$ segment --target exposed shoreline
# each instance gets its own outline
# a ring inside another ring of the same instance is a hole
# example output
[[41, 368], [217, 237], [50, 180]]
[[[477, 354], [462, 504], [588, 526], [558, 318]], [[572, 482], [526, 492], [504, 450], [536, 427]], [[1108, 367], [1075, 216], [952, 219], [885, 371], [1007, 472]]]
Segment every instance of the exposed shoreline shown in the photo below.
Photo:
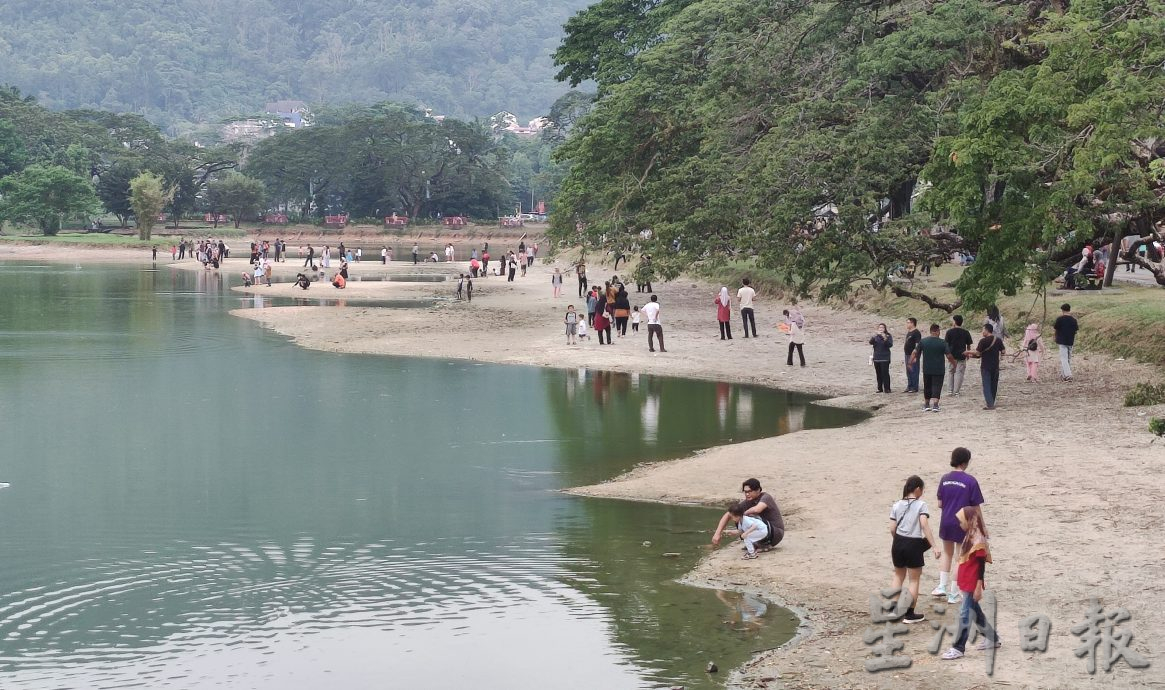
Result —
[[[999, 595], [999, 624], [1005, 644], [998, 656], [993, 680], [1030, 688], [1099, 685], [1143, 688], [1161, 676], [1165, 597], [1156, 585], [1165, 570], [1160, 534], [1165, 524], [1165, 447], [1147, 432], [1147, 417], [1165, 410], [1121, 407], [1121, 394], [1132, 382], [1161, 378], [1157, 369], [1080, 352], [1074, 362], [1076, 383], [1060, 383], [1053, 345], [1035, 384], [1025, 382], [1021, 363], [1004, 366], [998, 412], [982, 411], [976, 364], [969, 367], [963, 397], [945, 400], [942, 414], [922, 414], [919, 396], [904, 395], [901, 362], [892, 367], [895, 394], [875, 395], [866, 342], [877, 319], [867, 314], [806, 305], [808, 368], [785, 366], [785, 338], [773, 328], [783, 306], [762, 294], [757, 303], [759, 339], [719, 342], [712, 303], [715, 287], [689, 280], [657, 285], [669, 353], [651, 355], [642, 330], [614, 344], [566, 346], [560, 323], [566, 303], [580, 304], [572, 274], [564, 279], [564, 298], [551, 298], [548, 267], [539, 263], [526, 278], [510, 284], [497, 277], [479, 280], [473, 304], [452, 302], [449, 283], [353, 282], [342, 292], [320, 283], [303, 293], [286, 282], [252, 289], [253, 294], [346, 299], [351, 306], [245, 309], [233, 311], [312, 349], [340, 352], [425, 356], [544, 366], [594, 368], [755, 384], [831, 397], [826, 403], [875, 411], [873, 418], [840, 430], [812, 430], [709, 449], [686, 458], [645, 465], [609, 482], [570, 490], [577, 495], [713, 505], [737, 496], [740, 479], [756, 475], [780, 502], [789, 530], [780, 548], [756, 561], [741, 561], [733, 547], [719, 550], [702, 560], [685, 579], [693, 584], [757, 591], [797, 612], [804, 622], [793, 642], [748, 662], [733, 678], [736, 687], [978, 687], [991, 682], [976, 651], [960, 662], [944, 662], [924, 651], [935, 632], [924, 623], [900, 639], [915, 663], [907, 670], [870, 675], [864, 670], [869, 595], [890, 580], [886, 515], [907, 474], [924, 476], [929, 503], [952, 447], [964, 444], [975, 453], [970, 470], [983, 484], [995, 563], [988, 569], [988, 584]], [[1154, 665], [1140, 672], [1119, 663], [1110, 674], [1087, 675], [1069, 627], [1083, 620], [1089, 595], [1130, 610], [1133, 647]], [[140, 249], [84, 249], [39, 245], [36, 252], [0, 250], [0, 259], [150, 263]], [[1041, 655], [1019, 651], [1017, 621], [1044, 612], [1054, 621], [1049, 651]], [[360, 299], [434, 298], [442, 300], [430, 309], [381, 309], [357, 306]], [[378, 261], [352, 265], [352, 273], [414, 270], [403, 261], [385, 270]], [[277, 279], [288, 281], [302, 263], [293, 259], [277, 268]], [[925, 594], [934, 584], [938, 567], [928, 561], [922, 585]], [[427, 265], [424, 272], [465, 271], [465, 264]], [[230, 259], [223, 271], [243, 271], [246, 259]], [[615, 271], [591, 266], [591, 283]], [[180, 268], [203, 270], [187, 260]]]

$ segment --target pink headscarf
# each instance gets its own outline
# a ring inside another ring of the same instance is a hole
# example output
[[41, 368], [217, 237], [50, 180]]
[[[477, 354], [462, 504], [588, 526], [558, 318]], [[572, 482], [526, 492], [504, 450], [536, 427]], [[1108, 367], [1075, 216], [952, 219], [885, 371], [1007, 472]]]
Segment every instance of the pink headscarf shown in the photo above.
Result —
[[1026, 350], [1029, 342], [1039, 337], [1039, 325], [1035, 323], [1029, 323], [1025, 329], [1025, 334], [1021, 345], [1021, 349]]

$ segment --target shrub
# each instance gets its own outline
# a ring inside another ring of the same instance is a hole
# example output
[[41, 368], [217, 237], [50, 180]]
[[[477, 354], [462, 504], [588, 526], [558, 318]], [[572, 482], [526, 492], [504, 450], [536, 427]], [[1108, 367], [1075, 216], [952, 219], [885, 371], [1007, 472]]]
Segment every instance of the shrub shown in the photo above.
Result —
[[1125, 395], [1124, 405], [1127, 407], [1153, 405], [1161, 404], [1165, 403], [1165, 384], [1156, 384], [1138, 383]]
[[1159, 436], [1165, 436], [1165, 419], [1161, 418], [1154, 418], [1150, 420], [1149, 427], [1151, 432]]

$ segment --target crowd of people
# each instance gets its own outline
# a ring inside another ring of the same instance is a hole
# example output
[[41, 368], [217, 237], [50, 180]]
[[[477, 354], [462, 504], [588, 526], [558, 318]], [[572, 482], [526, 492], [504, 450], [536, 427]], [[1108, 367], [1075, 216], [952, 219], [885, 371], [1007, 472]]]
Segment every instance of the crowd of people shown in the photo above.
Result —
[[[906, 383], [904, 393], [918, 393], [920, 370], [923, 383], [924, 412], [939, 412], [944, 386], [951, 397], [960, 396], [968, 359], [979, 359], [985, 410], [994, 410], [999, 393], [1001, 360], [1007, 351], [1005, 325], [997, 307], [993, 306], [988, 309], [980, 331], [980, 339], [976, 342], [969, 330], [963, 327], [964, 316], [954, 314], [944, 335], [939, 323], [930, 324], [926, 338], [919, 331], [916, 318], [907, 318], [905, 325], [903, 356]], [[894, 338], [885, 323], [879, 323], [869, 341], [871, 347], [870, 364], [874, 367], [877, 393], [892, 393], [890, 369], [893, 359]], [[1070, 303], [1061, 305], [1061, 315], [1053, 322], [1054, 341], [1059, 351], [1061, 380], [1072, 380], [1071, 357], [1079, 324], [1072, 314]], [[1032, 322], [1026, 326], [1015, 356], [1024, 360], [1027, 381], [1038, 382], [1039, 365], [1046, 354], [1046, 348], [1039, 323]]]
[[[976, 478], [968, 472], [972, 454], [967, 448], [959, 447], [952, 451], [948, 471], [939, 479], [935, 500], [940, 512], [938, 540], [931, 528], [931, 509], [925, 497], [925, 482], [919, 475], [906, 478], [900, 498], [890, 508], [889, 517], [891, 577], [890, 588], [903, 600], [899, 603], [902, 623], [915, 624], [926, 620], [926, 615], [917, 610], [926, 555], [931, 552], [938, 563], [937, 581], [929, 596], [959, 607], [957, 632], [951, 646], [940, 657], [946, 661], [964, 657], [972, 622], [982, 635], [977, 649], [998, 649], [1002, 643], [979, 603], [986, 588], [986, 567], [992, 560], [982, 508], [985, 498]], [[764, 491], [756, 478], [749, 478], [742, 483], [743, 500], [730, 503], [712, 532], [711, 543], [717, 547], [725, 534], [738, 537], [745, 560], [757, 559], [758, 553], [772, 549], [782, 542], [787, 532], [778, 503], [771, 494]]]

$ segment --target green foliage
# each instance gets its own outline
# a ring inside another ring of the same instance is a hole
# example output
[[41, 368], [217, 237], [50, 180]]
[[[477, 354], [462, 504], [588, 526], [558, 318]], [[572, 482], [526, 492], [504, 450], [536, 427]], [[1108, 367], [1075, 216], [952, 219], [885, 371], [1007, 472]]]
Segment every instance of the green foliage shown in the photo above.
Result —
[[127, 227], [129, 217], [133, 216], [133, 207], [130, 200], [130, 181], [142, 172], [135, 163], [129, 160], [118, 160], [104, 174], [100, 175], [96, 188], [97, 195], [105, 209], [116, 216], [121, 223], [122, 227]]
[[130, 199], [139, 233], [139, 239], [148, 241], [151, 237], [152, 230], [158, 216], [171, 200], [175, 190], [166, 188], [162, 178], [155, 174], [147, 171], [140, 174], [130, 181]]
[[1151, 432], [1158, 436], [1165, 436], [1165, 419], [1161, 418], [1154, 418], [1150, 420], [1149, 427]]
[[27, 164], [27, 156], [23, 140], [10, 122], [0, 119], [0, 178], [20, 170]]
[[562, 89], [555, 84], [550, 55], [570, 14], [584, 5], [586, 0], [494, 0], [469, 4], [459, 0], [356, 2], [348, 0], [176, 0], [163, 4], [143, 1], [76, 0], [65, 4], [10, 0], [0, 4], [1, 80], [42, 96], [51, 109], [84, 108], [140, 113], [176, 136], [196, 122], [219, 122], [225, 113], [260, 112], [267, 101], [298, 99], [314, 103], [409, 101], [457, 118], [508, 110], [533, 116], [544, 113]]
[[0, 179], [0, 219], [16, 222], [35, 222], [45, 235], [54, 235], [59, 231], [63, 217], [84, 215], [96, 212], [99, 203], [88, 181], [62, 166], [34, 164], [19, 172]]
[[1103, 239], [1126, 227], [1146, 233], [1165, 216], [1158, 162], [1165, 154], [1165, 127], [1159, 96], [1165, 92], [1163, 1], [1039, 4], [1032, 8], [985, 0], [755, 3], [738, 0], [695, 0], [638, 7], [602, 1], [577, 18], [557, 55], [564, 80], [597, 79], [599, 99], [555, 155], [570, 166], [552, 217], [552, 234], [561, 241], [598, 249], [639, 245], [655, 256], [655, 268], [667, 277], [698, 264], [717, 265], [750, 256], [801, 292], [843, 297], [866, 287], [897, 289], [892, 273], [906, 263], [942, 263], [957, 249], [979, 256], [957, 282], [958, 298], [971, 308], [1043, 283], [1073, 258], [1085, 242]]
[[277, 205], [319, 215], [346, 212], [356, 217], [383, 217], [394, 212], [417, 218], [436, 214], [494, 217], [504, 208], [508, 209], [514, 192], [507, 177], [511, 154], [482, 123], [469, 123], [448, 118], [439, 121], [404, 105], [384, 103], [371, 106], [353, 107], [324, 112], [312, 128], [287, 131], [258, 143], [248, 157], [246, 172], [266, 183], [270, 200]]
[[207, 187], [208, 204], [211, 211], [216, 213], [221, 210], [225, 210], [233, 216], [235, 228], [239, 228], [241, 219], [245, 216], [253, 215], [261, 210], [266, 194], [265, 184], [261, 181], [236, 172], [231, 172], [221, 179], [211, 182]]
[[1147, 406], [1165, 404], [1165, 384], [1160, 384], [1138, 383], [1131, 389], [1126, 394], [1124, 401], [1125, 407], [1142, 406]]

